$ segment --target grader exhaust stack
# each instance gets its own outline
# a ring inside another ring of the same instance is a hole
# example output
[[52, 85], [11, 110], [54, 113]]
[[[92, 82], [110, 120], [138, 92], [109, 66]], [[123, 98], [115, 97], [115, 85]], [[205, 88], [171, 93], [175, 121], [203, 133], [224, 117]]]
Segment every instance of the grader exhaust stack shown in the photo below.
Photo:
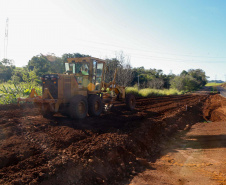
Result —
[[80, 58], [68, 58], [65, 64], [66, 73], [62, 74], [46, 74], [41, 77], [42, 81], [43, 95], [39, 96], [33, 88], [31, 92], [29, 98], [24, 99], [22, 98], [18, 98], [18, 105], [20, 101], [32, 102], [39, 107], [44, 117], [52, 116], [55, 113], [60, 112], [69, 116], [75, 119], [81, 119], [86, 117], [87, 113], [91, 116], [99, 116], [103, 110], [103, 106], [106, 105], [112, 104], [116, 101], [124, 101], [128, 109], [133, 110], [135, 107], [135, 99], [134, 95], [125, 93], [125, 87], [121, 87], [115, 83], [116, 75], [117, 71], [115, 71], [113, 81], [107, 83], [103, 81], [104, 75], [105, 61], [103, 60], [91, 57], [84, 57]]

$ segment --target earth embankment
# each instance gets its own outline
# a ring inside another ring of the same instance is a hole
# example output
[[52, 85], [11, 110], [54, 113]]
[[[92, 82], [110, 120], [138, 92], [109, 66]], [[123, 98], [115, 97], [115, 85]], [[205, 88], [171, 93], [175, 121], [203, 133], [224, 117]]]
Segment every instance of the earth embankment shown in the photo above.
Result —
[[206, 120], [207, 121], [226, 121], [226, 98], [223, 97], [219, 95], [213, 95], [215, 96], [210, 96], [205, 103], [203, 111], [204, 115], [204, 117]]

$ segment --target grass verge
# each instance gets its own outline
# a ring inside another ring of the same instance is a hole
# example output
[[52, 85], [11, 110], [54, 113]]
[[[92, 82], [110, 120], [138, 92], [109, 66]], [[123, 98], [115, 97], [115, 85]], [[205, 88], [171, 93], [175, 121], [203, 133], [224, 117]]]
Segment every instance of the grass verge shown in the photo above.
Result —
[[218, 83], [212, 82], [214, 83], [208, 83], [204, 86], [218, 86], [224, 84], [222, 83]]
[[127, 95], [129, 93], [135, 94], [137, 96], [143, 97], [154, 96], [158, 96], [173, 95], [177, 95], [184, 94], [184, 92], [176, 90], [177, 89], [161, 89], [163, 90], [157, 89], [153, 89], [147, 88], [138, 90], [138, 88], [134, 87], [127, 87], [126, 90]]

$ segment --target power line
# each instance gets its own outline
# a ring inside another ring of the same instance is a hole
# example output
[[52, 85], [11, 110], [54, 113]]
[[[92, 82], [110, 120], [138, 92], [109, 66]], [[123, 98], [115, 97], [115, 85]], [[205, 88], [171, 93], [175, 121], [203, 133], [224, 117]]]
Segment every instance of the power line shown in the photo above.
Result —
[[111, 44], [102, 42], [89, 41], [81, 39], [76, 39], [74, 40], [79, 40], [83, 42], [92, 43], [98, 44], [101, 45], [110, 46], [123, 48], [137, 51], [141, 52], [156, 53], [169, 55], [176, 56], [188, 57], [201, 58], [217, 59], [226, 59], [226, 56], [221, 57], [213, 56], [200, 56], [185, 54], [178, 54], [166, 52], [164, 52], [157, 50], [147, 50], [137, 49], [125, 46], [115, 44]]
[[[189, 58], [184, 59], [180, 58], [175, 58], [165, 57], [149, 55], [143, 55], [135, 53], [132, 53], [131, 56], [147, 59], [154, 60], [162, 60], [166, 61], [181, 62], [199, 63], [224, 63], [225, 61], [221, 60], [223, 61], [217, 61], [213, 60], [215, 61], [204, 60], [188, 59]], [[82, 46], [82, 45], [87, 48], [87, 47], [92, 48], [92, 50], [100, 51], [115, 52], [115, 50], [111, 50], [106, 48], [107, 47], [103, 48], [100, 47], [87, 45], [88, 43], [83, 42], [83, 43], [79, 45]], [[106, 43], [105, 45], [107, 45]]]

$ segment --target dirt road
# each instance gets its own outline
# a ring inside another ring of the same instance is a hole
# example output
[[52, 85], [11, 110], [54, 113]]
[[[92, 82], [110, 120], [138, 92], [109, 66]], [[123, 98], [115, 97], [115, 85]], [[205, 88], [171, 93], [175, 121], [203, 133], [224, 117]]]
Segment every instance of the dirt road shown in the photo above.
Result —
[[165, 142], [166, 147], [162, 152], [162, 157], [153, 163], [150, 163], [150, 169], [147, 170], [141, 173], [132, 180], [131, 185], [140, 184], [138, 185], [151, 184], [191, 184], [195, 185], [198, 184], [203, 185], [212, 184], [226, 184], [226, 122], [204, 122], [193, 125], [189, 131], [183, 131], [179, 133], [172, 138], [167, 142]]
[[194, 184], [192, 185], [201, 184], [205, 185], [208, 184], [226, 184], [226, 114], [225, 110], [226, 104], [225, 105], [226, 99], [219, 96], [215, 94], [214, 98], [208, 98], [203, 108], [203, 110], [205, 121], [197, 123], [193, 125], [185, 131], [180, 131], [168, 140], [164, 142], [164, 148], [161, 152], [161, 157], [153, 162], [149, 162], [150, 168], [139, 174], [133, 178], [130, 184], [133, 185], [140, 184], [138, 185], [157, 184]]
[[226, 88], [224, 87], [218, 86], [217, 89], [220, 93], [222, 96], [226, 98]]
[[[198, 122], [213, 119], [217, 120], [220, 114], [220, 121], [225, 119], [221, 106], [222, 98], [218, 95], [195, 94], [197, 95], [190, 95], [154, 97], [138, 100], [136, 110], [132, 112], [126, 110], [124, 104], [117, 104], [111, 112], [104, 113], [99, 118], [89, 117], [81, 121], [75, 121], [61, 115], [56, 115], [51, 119], [45, 119], [39, 114], [38, 110], [29, 105], [20, 106], [20, 108], [15, 105], [8, 105], [0, 106], [0, 184], [110, 184], [129, 184], [134, 177], [150, 168], [150, 162], [161, 160], [161, 153], [167, 144], [164, 142], [169, 140], [174, 133], [179, 130], [183, 130]], [[132, 183], [136, 183], [133, 179]]]

